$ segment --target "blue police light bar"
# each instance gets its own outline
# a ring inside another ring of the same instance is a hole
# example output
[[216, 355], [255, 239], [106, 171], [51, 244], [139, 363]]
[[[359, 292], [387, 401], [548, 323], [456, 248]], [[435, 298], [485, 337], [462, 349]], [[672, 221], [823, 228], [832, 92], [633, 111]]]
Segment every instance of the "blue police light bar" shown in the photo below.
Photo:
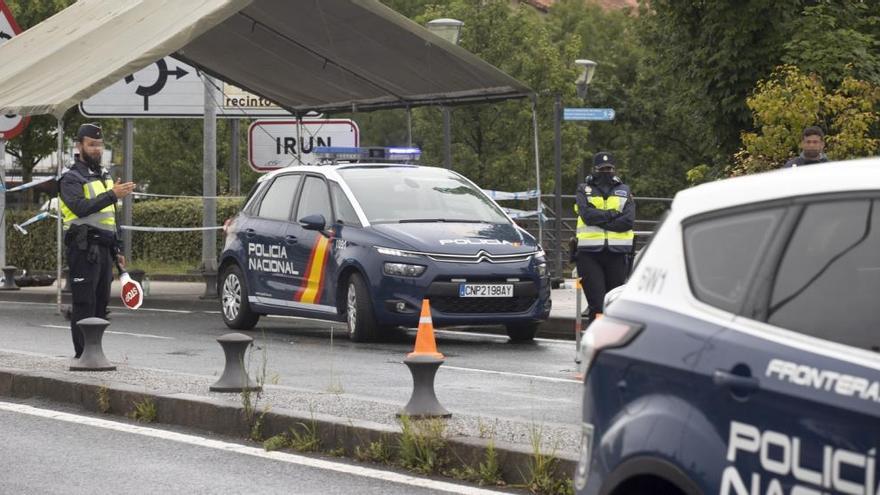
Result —
[[400, 148], [394, 147], [316, 147], [313, 152], [320, 160], [330, 162], [348, 161], [353, 162], [366, 161], [389, 162], [407, 162], [418, 161], [421, 153], [420, 149], [411, 147]]

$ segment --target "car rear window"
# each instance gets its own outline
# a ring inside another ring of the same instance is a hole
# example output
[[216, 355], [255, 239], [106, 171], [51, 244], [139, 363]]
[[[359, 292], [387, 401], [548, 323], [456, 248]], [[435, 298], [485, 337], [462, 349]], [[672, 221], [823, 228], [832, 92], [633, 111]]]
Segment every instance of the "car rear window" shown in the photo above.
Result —
[[815, 203], [806, 207], [789, 242], [776, 274], [768, 311], [768, 323], [788, 329], [829, 340], [868, 349], [880, 350], [880, 334], [876, 331], [880, 318], [880, 210], [880, 200], [861, 199]]
[[749, 282], [778, 226], [784, 212], [783, 208], [774, 208], [741, 213], [715, 215], [686, 224], [684, 231], [685, 254], [690, 284], [695, 297], [708, 304], [735, 313], [739, 311], [746, 296]]

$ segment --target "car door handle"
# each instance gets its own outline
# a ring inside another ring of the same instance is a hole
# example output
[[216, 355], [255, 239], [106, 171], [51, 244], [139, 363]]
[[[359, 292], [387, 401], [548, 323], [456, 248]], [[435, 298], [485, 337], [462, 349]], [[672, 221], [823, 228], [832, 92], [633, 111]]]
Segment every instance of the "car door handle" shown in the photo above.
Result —
[[748, 376], [744, 376], [726, 371], [722, 370], [716, 370], [713, 375], [713, 380], [716, 385], [722, 387], [729, 388], [735, 396], [744, 396], [749, 395], [757, 391], [760, 387], [759, 381], [756, 377]]
[[256, 234], [255, 230], [250, 228], [244, 230], [245, 234], [246, 237], [251, 238], [255, 236]]
[[296, 244], [298, 241], [296, 236], [292, 235], [289, 235], [285, 236], [285, 242], [288, 244]]

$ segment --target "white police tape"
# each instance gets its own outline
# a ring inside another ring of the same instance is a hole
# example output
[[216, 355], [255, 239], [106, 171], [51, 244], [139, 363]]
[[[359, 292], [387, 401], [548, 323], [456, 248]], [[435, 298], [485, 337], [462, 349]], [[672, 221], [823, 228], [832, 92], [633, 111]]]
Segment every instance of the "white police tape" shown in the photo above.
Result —
[[[9, 193], [14, 192], [25, 190], [47, 182], [55, 180], [55, 177], [45, 177], [43, 178], [37, 179], [25, 184], [20, 185], [10, 189], [6, 189], [5, 192]], [[0, 184], [0, 191], [3, 191], [4, 185]]]
[[[527, 218], [537, 216], [539, 212], [535, 211], [521, 210], [509, 208], [502, 208], [508, 215], [511, 219]], [[541, 219], [546, 222], [549, 218], [541, 212]]]
[[136, 197], [143, 197], [166, 198], [178, 198], [201, 199], [223, 199], [221, 198], [240, 199], [244, 196], [204, 196], [182, 195], [175, 195], [159, 194], [136, 192], [132, 192], [131, 194]]
[[493, 199], [498, 200], [519, 200], [536, 199], [539, 195], [538, 190], [532, 190], [517, 192], [509, 192], [493, 190], [484, 190], [482, 191]]
[[137, 226], [129, 226], [123, 225], [119, 227], [123, 230], [142, 232], [180, 232], [195, 231], [218, 230], [223, 229], [223, 226], [207, 227], [159, 227]]
[[19, 224], [13, 224], [13, 226], [17, 231], [23, 235], [27, 235], [28, 231], [24, 227], [42, 220], [49, 217], [56, 218], [56, 216], [51, 214], [47, 212], [42, 212]]

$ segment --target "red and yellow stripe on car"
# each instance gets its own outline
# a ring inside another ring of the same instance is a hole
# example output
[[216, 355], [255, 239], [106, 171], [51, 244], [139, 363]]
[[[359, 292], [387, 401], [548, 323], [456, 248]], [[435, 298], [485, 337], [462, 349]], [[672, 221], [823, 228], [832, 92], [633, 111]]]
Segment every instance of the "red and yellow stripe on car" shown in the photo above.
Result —
[[318, 235], [315, 244], [312, 249], [306, 270], [303, 284], [294, 296], [294, 300], [305, 303], [314, 304], [319, 303], [324, 281], [325, 268], [330, 249], [330, 239], [322, 235]]

